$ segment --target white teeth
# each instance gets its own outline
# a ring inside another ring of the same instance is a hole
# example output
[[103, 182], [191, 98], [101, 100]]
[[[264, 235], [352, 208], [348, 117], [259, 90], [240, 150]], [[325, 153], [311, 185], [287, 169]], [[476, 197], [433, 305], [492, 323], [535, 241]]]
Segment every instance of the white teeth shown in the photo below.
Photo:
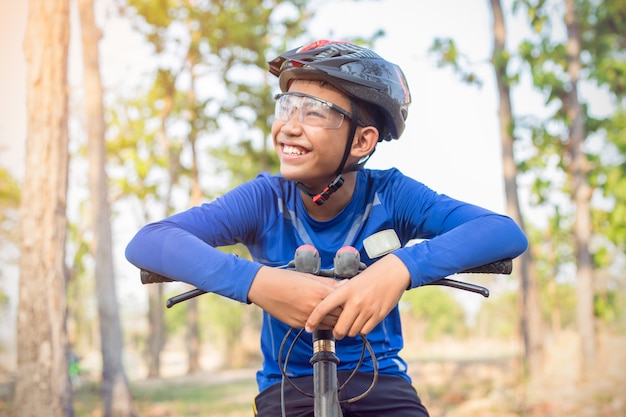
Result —
[[285, 154], [294, 155], [301, 155], [305, 153], [301, 148], [296, 147], [288, 145], [284, 145], [283, 147], [283, 151]]

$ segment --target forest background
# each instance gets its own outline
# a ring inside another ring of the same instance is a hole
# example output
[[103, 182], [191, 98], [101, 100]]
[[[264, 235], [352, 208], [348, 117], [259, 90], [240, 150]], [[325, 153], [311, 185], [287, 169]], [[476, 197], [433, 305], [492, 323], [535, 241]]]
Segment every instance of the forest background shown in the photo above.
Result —
[[[350, 38], [369, 45], [405, 69], [414, 99], [403, 140], [381, 146], [368, 166], [378, 169], [393, 165], [436, 190], [514, 216], [532, 239], [528, 257], [518, 260], [512, 277], [471, 277], [492, 289], [491, 299], [433, 288], [409, 292], [403, 301], [407, 333], [407, 357], [416, 363], [416, 382], [436, 408], [452, 414], [477, 407], [520, 415], [589, 415], [624, 415], [624, 351], [625, 158], [624, 99], [626, 74], [624, 52], [625, 5], [623, 1], [519, 1], [502, 3], [506, 38], [497, 26], [499, 1], [408, 2], [398, 0], [313, 2], [129, 2], [49, 2], [67, 6], [68, 50], [67, 144], [58, 147], [69, 154], [65, 239], [58, 251], [67, 270], [60, 274], [62, 285], [44, 293], [39, 288], [48, 288], [20, 254], [33, 249], [23, 242], [36, 231], [19, 225], [18, 206], [24, 214], [37, 212], [38, 205], [27, 199], [29, 158], [40, 149], [33, 145], [37, 127], [27, 122], [26, 113], [37, 111], [26, 99], [27, 69], [25, 53], [58, 46], [51, 42], [28, 43], [26, 4], [2, 4], [2, 50], [9, 65], [3, 66], [0, 129], [2, 190], [2, 374], [9, 388], [5, 404], [19, 416], [39, 401], [20, 401], [30, 383], [22, 370], [29, 362], [25, 340], [18, 335], [17, 316], [26, 303], [43, 303], [61, 293], [68, 306], [67, 322], [61, 328], [79, 361], [82, 380], [102, 386], [103, 415], [129, 415], [137, 411], [131, 395], [118, 394], [135, 381], [258, 366], [256, 338], [259, 311], [207, 295], [182, 308], [163, 311], [163, 297], [185, 288], [170, 286], [141, 287], [137, 272], [123, 260], [123, 246], [143, 223], [216, 196], [262, 169], [277, 170], [267, 139], [276, 83], [265, 74], [265, 61], [280, 51], [317, 38]], [[55, 332], [37, 312], [23, 312], [45, 331], [33, 330], [30, 343], [41, 347]], [[71, 404], [71, 384], [51, 384], [41, 398]], [[110, 227], [109, 255], [97, 243]], [[54, 201], [55, 194], [43, 188], [37, 200]], [[39, 289], [35, 297], [18, 300], [28, 287]], [[97, 111], [99, 99], [105, 128], [97, 130]], [[98, 141], [105, 144], [107, 153], [95, 158]], [[474, 376], [473, 383], [456, 381], [464, 372]], [[476, 374], [484, 371], [488, 383], [476, 383]], [[44, 176], [59, 167], [40, 165]], [[59, 359], [68, 360], [61, 340]], [[94, 185], [94, 176], [104, 180], [105, 187]], [[44, 8], [38, 1], [30, 1], [30, 8]], [[38, 23], [54, 27], [54, 19]]]

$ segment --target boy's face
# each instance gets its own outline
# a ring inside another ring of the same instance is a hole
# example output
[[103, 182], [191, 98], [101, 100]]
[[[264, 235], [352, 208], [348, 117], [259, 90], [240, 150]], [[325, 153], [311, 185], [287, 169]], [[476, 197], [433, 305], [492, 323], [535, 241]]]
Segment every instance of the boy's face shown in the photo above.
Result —
[[[275, 149], [279, 158], [281, 174], [287, 179], [300, 182], [314, 191], [319, 191], [328, 185], [335, 177], [336, 171], [341, 161], [346, 144], [350, 125], [350, 120], [345, 116], [339, 128], [328, 128], [311, 126], [300, 122], [299, 108], [293, 112], [289, 121], [276, 120], [272, 126], [272, 135]], [[350, 101], [346, 96], [336, 90], [322, 85], [318, 82], [305, 80], [294, 80], [289, 87], [289, 92], [301, 93], [316, 97], [350, 111]]]

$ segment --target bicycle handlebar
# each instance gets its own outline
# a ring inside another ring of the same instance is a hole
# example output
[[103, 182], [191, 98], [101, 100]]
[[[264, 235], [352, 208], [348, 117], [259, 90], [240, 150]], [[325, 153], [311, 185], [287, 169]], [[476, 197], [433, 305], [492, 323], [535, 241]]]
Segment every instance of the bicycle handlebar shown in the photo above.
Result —
[[[512, 259], [504, 259], [495, 262], [461, 271], [458, 274], [467, 273], [503, 274], [507, 275], [511, 274], [513, 264]], [[466, 282], [456, 280], [447, 278], [443, 278], [426, 285], [441, 285], [479, 294], [486, 298], [489, 298], [489, 290], [484, 287]], [[144, 269], [140, 269], [140, 276], [142, 284], [146, 284], [172, 282], [176, 282], [176, 280], [149, 271]], [[176, 304], [206, 293], [207, 292], [199, 289], [193, 289], [182, 294], [174, 296], [168, 299], [166, 305], [168, 309]], [[330, 276], [335, 276], [331, 271], [321, 270], [319, 275]]]
[[176, 282], [176, 280], [154, 273], [144, 269], [140, 269], [140, 275], [141, 283], [145, 285], [145, 284], [158, 283], [172, 282]]
[[[459, 274], [470, 273], [501, 274], [510, 275], [512, 271], [512, 259], [504, 259], [480, 266], [461, 271]], [[141, 268], [140, 273], [141, 284], [145, 284], [172, 282], [176, 282], [176, 280], [167, 277]], [[319, 275], [326, 276], [333, 276], [333, 270], [321, 270]], [[442, 281], [446, 282], [455, 281], [445, 278], [435, 281], [431, 285], [447, 285], [445, 284], [436, 284]]]
[[497, 261], [491, 263], [461, 271], [460, 273], [474, 273], [497, 274], [501, 274], [510, 275], [512, 271], [513, 265], [513, 259], [504, 259]]

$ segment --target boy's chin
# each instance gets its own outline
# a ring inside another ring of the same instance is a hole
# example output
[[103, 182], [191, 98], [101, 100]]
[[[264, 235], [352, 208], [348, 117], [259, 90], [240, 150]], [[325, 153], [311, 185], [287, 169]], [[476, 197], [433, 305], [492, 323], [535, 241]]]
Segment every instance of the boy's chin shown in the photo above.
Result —
[[289, 180], [296, 182], [300, 181], [299, 180], [298, 176], [293, 174], [294, 173], [289, 170], [286, 170], [281, 168], [280, 171], [281, 176], [286, 179]]
[[307, 180], [308, 179], [304, 178], [298, 170], [291, 169], [289, 168], [281, 167], [280, 170], [281, 176], [286, 179], [296, 182], [306, 182]]
[[281, 171], [281, 175], [282, 177], [295, 183], [298, 183], [309, 189], [312, 189], [316, 186], [313, 186], [309, 185], [311, 181], [307, 181], [307, 179], [300, 176], [294, 175], [292, 173], [286, 172]]
[[301, 171], [297, 172], [293, 170], [288, 169], [284, 169], [284, 167], [281, 167], [280, 172], [281, 176], [286, 179], [301, 184], [305, 187], [311, 190], [323, 190], [329, 183], [333, 181], [333, 178], [329, 178], [326, 182], [322, 184], [323, 180], [318, 179], [314, 180], [310, 177], [303, 176]]

